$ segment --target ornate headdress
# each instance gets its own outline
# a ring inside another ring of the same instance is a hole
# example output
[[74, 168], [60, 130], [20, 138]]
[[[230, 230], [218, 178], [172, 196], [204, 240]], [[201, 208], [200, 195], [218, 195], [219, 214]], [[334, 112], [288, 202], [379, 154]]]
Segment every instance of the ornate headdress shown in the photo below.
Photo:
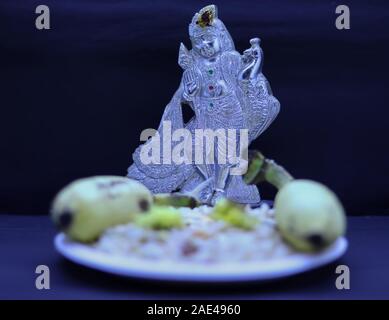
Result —
[[201, 35], [206, 34], [215, 34], [221, 37], [223, 49], [228, 51], [230, 50], [234, 50], [234, 45], [231, 37], [222, 21], [218, 17], [217, 7], [214, 5], [208, 5], [195, 14], [189, 26], [189, 35], [191, 39], [193, 39]]

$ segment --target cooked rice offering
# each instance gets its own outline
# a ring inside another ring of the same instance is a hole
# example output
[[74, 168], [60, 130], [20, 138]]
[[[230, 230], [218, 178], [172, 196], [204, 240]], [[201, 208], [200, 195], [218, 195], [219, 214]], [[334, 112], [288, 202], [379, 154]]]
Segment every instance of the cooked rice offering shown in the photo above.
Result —
[[294, 253], [282, 240], [280, 235], [275, 227], [273, 212], [266, 203], [260, 207], [252, 210], [248, 205], [245, 209], [248, 215], [258, 219], [259, 223], [250, 230], [236, 228], [221, 220], [216, 220], [211, 217], [212, 208], [205, 206], [192, 209], [188, 208], [180, 208], [185, 227], [168, 230], [155, 230], [142, 228], [133, 223], [118, 226], [107, 229], [94, 246], [99, 250], [112, 254], [124, 256], [159, 260], [182, 261], [206, 263], [231, 262], [261, 260], [283, 257]]

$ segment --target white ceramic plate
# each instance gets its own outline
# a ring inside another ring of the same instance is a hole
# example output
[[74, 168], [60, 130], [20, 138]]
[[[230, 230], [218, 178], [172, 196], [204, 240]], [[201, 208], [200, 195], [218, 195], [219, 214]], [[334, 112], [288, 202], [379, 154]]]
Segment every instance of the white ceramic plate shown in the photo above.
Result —
[[270, 280], [293, 275], [308, 271], [323, 266], [336, 260], [344, 254], [348, 245], [347, 241], [344, 237], [340, 238], [330, 247], [321, 253], [315, 254], [303, 254], [297, 253], [289, 257], [265, 262], [258, 262], [204, 265], [200, 264], [170, 262], [166, 261], [157, 263], [152, 260], [147, 260], [136, 258], [126, 258], [104, 253], [87, 245], [82, 244], [69, 240], [62, 232], [55, 237], [55, 247], [64, 257], [78, 264], [105, 272], [126, 277], [173, 281], [200, 282], [226, 282]]

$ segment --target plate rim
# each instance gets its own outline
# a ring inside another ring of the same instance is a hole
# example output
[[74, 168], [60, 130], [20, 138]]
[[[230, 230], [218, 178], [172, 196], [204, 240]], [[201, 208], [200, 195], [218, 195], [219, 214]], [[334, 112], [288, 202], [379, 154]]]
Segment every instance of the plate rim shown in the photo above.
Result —
[[315, 254], [297, 253], [292, 256], [266, 261], [256, 261], [244, 263], [240, 262], [217, 264], [195, 264], [186, 262], [160, 261], [156, 265], [155, 260], [150, 260], [138, 258], [123, 257], [101, 252], [87, 245], [70, 240], [64, 233], [58, 233], [54, 239], [54, 245], [57, 251], [67, 259], [82, 266], [103, 272], [125, 277], [178, 282], [232, 282], [255, 281], [267, 281], [291, 276], [303, 273], [323, 266], [331, 263], [339, 259], [346, 251], [348, 247], [348, 240], [344, 237], [340, 237], [329, 247], [323, 251]]

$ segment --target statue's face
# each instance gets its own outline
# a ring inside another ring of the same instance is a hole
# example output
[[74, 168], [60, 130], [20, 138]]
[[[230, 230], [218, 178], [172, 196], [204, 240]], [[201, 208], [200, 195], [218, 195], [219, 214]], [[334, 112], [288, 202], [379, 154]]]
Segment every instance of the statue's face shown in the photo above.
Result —
[[205, 34], [201, 35], [196, 37], [197, 38], [192, 39], [192, 48], [202, 56], [206, 58], [211, 58], [215, 56], [221, 51], [221, 47], [219, 38], [215, 35], [211, 34]]

